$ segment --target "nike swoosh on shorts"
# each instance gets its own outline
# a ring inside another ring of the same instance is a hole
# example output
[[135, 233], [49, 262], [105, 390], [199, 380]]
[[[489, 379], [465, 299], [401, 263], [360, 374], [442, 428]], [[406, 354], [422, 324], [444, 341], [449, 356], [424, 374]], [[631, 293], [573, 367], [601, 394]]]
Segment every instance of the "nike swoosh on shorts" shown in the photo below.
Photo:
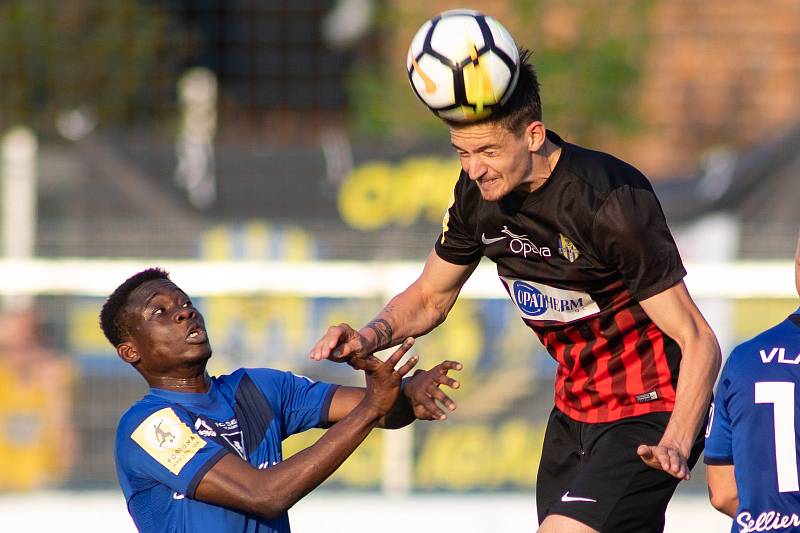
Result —
[[567, 490], [561, 498], [562, 503], [563, 502], [596, 502], [596, 500], [594, 499], [579, 497], [569, 496], [569, 492]]

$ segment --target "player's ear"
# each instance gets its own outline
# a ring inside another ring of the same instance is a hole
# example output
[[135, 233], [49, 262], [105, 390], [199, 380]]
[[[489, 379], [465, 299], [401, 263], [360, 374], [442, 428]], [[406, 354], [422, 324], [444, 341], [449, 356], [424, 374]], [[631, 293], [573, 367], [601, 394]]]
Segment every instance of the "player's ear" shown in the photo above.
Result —
[[542, 121], [532, 121], [525, 129], [525, 134], [528, 144], [529, 151], [536, 152], [544, 145], [546, 138], [546, 131]]
[[127, 363], [131, 364], [135, 364], [140, 360], [140, 356], [134, 345], [131, 341], [127, 341], [118, 345], [116, 348], [118, 355], [121, 359]]

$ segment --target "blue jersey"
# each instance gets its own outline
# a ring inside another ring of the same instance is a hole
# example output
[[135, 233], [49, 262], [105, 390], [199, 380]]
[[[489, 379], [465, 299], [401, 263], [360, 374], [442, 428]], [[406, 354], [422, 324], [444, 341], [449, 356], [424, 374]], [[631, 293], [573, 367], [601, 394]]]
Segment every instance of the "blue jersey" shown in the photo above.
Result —
[[122, 416], [116, 435], [115, 455], [118, 477], [132, 518], [140, 532], [229, 532], [266, 533], [290, 531], [287, 512], [275, 519], [267, 520], [193, 499], [197, 486], [205, 474], [226, 454], [235, 454], [259, 469], [269, 468], [282, 460], [281, 441], [288, 436], [315, 427], [326, 427], [329, 407], [336, 386], [310, 380], [290, 373], [267, 369], [240, 369], [231, 374], [212, 379], [208, 393], [185, 393], [153, 389]]
[[800, 532], [800, 485], [798, 481], [798, 452], [800, 448], [800, 309], [783, 322], [735, 348], [728, 359], [720, 376], [716, 397], [711, 409], [706, 435], [705, 462], [710, 465], [733, 464], [739, 499], [739, 507], [731, 531], [745, 532], [760, 531]]

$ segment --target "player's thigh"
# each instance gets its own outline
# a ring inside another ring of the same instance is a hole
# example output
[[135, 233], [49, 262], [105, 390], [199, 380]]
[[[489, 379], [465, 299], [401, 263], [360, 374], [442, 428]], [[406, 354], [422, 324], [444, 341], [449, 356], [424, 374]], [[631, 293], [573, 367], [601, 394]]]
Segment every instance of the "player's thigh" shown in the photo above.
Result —
[[557, 409], [553, 409], [548, 420], [536, 482], [536, 492], [537, 511], [540, 524], [546, 517], [550, 506], [559, 499], [577, 473], [582, 457], [579, 444], [577, 423], [571, 420]]
[[[646, 478], [640, 489], [644, 491], [652, 491], [651, 483], [667, 481], [670, 476], [661, 472], [662, 478], [653, 479], [650, 475], [652, 469], [643, 463], [635, 451], [639, 444], [658, 442], [663, 434], [669, 414], [656, 413], [622, 420], [606, 424], [585, 424], [583, 434], [586, 455], [576, 475], [569, 484], [568, 489], [549, 508], [549, 514], [556, 514], [570, 517], [599, 531], [618, 533], [625, 531], [634, 531], [641, 533], [651, 529], [615, 529], [606, 527], [610, 519], [620, 511], [618, 504], [625, 499], [631, 487], [639, 487], [638, 479], [642, 475]], [[664, 490], [655, 503], [649, 501], [646, 508], [653, 511], [647, 513], [648, 519], [652, 521], [659, 519], [654, 514], [660, 511], [662, 498], [668, 502], [672, 492]]]
[[[664, 531], [666, 509], [680, 481], [672, 476], [661, 471], [646, 466], [641, 472], [634, 476], [629, 487], [618, 501], [603, 527], [603, 531], [626, 533], [659, 533]], [[704, 436], [701, 432], [692, 448], [688, 462], [690, 468], [693, 468], [703, 450]]]
[[599, 533], [598, 531], [572, 518], [559, 515], [551, 515], [546, 518], [537, 531], [537, 533]]

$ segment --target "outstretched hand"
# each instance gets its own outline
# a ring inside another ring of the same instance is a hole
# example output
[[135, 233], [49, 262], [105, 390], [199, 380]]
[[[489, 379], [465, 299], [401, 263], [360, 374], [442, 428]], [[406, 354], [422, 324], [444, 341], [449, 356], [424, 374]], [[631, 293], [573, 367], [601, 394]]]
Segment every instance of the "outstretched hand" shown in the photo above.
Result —
[[351, 358], [347, 363], [354, 368], [364, 370], [366, 377], [366, 393], [363, 400], [377, 410], [381, 416], [386, 414], [394, 405], [399, 394], [402, 378], [418, 363], [418, 356], [413, 355], [399, 368], [395, 370], [395, 367], [414, 343], [414, 339], [409, 337], [395, 350], [387, 360], [383, 361], [371, 354], [364, 357]]
[[365, 349], [366, 341], [362, 335], [361, 335], [348, 324], [343, 323], [329, 327], [326, 333], [314, 346], [309, 354], [311, 359], [319, 361], [324, 359], [328, 359], [335, 362], [348, 362], [352, 357], [361, 358], [367, 357], [367, 353]]
[[416, 418], [423, 420], [443, 420], [447, 418], [446, 412], [436, 403], [438, 402], [443, 405], [450, 411], [456, 410], [456, 403], [440, 389], [440, 385], [445, 385], [453, 389], [459, 389], [460, 383], [446, 374], [451, 370], [459, 371], [463, 368], [460, 362], [447, 360], [426, 371], [418, 370], [413, 377], [407, 380], [403, 388], [403, 392], [410, 402]]
[[660, 443], [657, 445], [640, 445], [637, 449], [637, 453], [645, 464], [655, 469], [663, 471], [678, 479], [687, 480], [691, 479], [691, 474], [686, 456], [677, 446]]

